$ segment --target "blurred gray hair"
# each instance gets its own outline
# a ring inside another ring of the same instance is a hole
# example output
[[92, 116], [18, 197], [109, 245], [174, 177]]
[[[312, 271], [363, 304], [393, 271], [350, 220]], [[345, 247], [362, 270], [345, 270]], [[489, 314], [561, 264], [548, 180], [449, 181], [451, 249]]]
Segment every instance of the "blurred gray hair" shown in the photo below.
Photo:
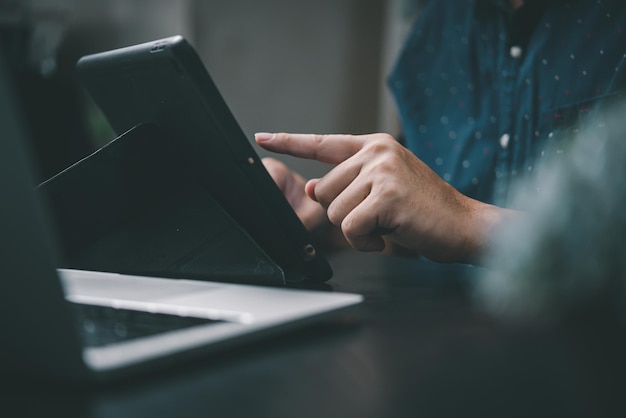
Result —
[[528, 215], [512, 224], [502, 226], [493, 238], [492, 249], [484, 261], [487, 269], [477, 283], [477, 295], [488, 309], [504, 317], [523, 318], [558, 319], [591, 306], [603, 306], [613, 310], [626, 320], [626, 107], [622, 105], [590, 116], [580, 128], [569, 132], [567, 152], [559, 151], [560, 157], [549, 160], [542, 168], [538, 177], [520, 187], [516, 195], [514, 206], [526, 209]]

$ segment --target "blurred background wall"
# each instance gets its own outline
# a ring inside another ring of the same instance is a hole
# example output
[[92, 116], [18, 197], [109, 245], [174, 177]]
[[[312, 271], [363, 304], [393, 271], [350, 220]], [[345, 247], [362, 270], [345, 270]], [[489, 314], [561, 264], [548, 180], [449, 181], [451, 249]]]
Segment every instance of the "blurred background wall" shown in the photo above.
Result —
[[[10, 50], [28, 113], [29, 124], [35, 138], [35, 148], [42, 165], [41, 179], [47, 178], [112, 138], [114, 134], [90, 121], [89, 102], [74, 79], [73, 66], [77, 58], [85, 54], [151, 40], [175, 34], [182, 34], [194, 45], [243, 129], [250, 138], [256, 131], [279, 131], [329, 133], [364, 133], [377, 131], [398, 132], [393, 103], [385, 88], [385, 80], [408, 28], [418, 11], [420, 2], [415, 0], [319, 0], [308, 2], [279, 0], [0, 0], [0, 36]], [[316, 163], [281, 157], [307, 177], [319, 175], [328, 168]]]

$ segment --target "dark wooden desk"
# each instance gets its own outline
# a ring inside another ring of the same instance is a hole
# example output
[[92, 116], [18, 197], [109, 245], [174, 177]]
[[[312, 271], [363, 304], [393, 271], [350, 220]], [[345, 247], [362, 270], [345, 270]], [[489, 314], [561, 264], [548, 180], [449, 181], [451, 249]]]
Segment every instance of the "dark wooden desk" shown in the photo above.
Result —
[[626, 378], [624, 329], [609, 316], [584, 315], [562, 326], [549, 328], [504, 326], [473, 306], [470, 294], [473, 273], [479, 269], [457, 265], [444, 265], [368, 254], [344, 253], [331, 258], [336, 275], [329, 284], [336, 290], [363, 293], [366, 302], [346, 315], [268, 340], [148, 376], [97, 389], [50, 386], [39, 387], [3, 381], [1, 408], [18, 408], [19, 414], [2, 412], [1, 416], [92, 417], [291, 417], [487, 417], [571, 417], [626, 416], [626, 407], [622, 401]]

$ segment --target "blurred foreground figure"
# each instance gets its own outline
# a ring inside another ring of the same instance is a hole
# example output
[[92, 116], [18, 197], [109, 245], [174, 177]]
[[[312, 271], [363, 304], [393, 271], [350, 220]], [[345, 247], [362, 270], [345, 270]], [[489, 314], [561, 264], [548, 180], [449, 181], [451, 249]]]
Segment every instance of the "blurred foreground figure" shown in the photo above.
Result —
[[74, 75], [74, 64], [80, 52], [76, 50], [68, 34], [70, 24], [75, 23], [76, 16], [73, 12], [71, 0], [2, 0], [0, 4], [0, 46], [7, 55], [9, 68], [15, 81], [15, 87], [23, 107], [27, 126], [32, 140], [32, 149], [37, 161], [36, 182], [43, 181], [92, 152], [93, 147], [83, 106], [83, 94]]
[[[523, 186], [516, 195], [519, 205], [527, 207], [529, 216], [502, 228], [495, 238], [493, 249], [485, 261], [491, 270], [480, 282], [479, 295], [494, 312], [519, 318], [524, 317], [558, 319], [591, 307], [611, 310], [626, 320], [626, 108], [623, 104], [609, 111], [590, 115], [575, 135], [564, 139], [564, 145], [570, 143], [564, 158], [557, 158], [543, 166], [542, 181]], [[535, 199], [527, 199], [528, 193], [534, 193]]]

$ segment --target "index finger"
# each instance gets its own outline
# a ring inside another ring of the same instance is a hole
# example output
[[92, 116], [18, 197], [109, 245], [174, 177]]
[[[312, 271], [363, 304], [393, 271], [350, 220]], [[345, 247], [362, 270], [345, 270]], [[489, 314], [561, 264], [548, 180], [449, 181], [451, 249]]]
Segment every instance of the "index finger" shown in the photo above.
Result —
[[331, 164], [339, 164], [354, 155], [362, 148], [367, 136], [363, 135], [323, 134], [303, 134], [281, 133], [256, 133], [255, 138], [257, 144], [270, 151], [318, 161]]

